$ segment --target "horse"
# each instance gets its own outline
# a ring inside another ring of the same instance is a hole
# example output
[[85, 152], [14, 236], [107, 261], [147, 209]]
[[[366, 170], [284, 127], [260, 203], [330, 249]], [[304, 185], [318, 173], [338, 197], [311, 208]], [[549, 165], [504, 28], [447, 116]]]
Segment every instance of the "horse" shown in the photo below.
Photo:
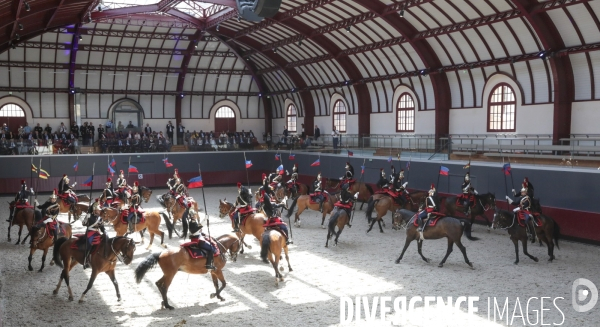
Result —
[[[41, 228], [34, 227], [30, 234], [31, 234], [31, 240], [30, 253], [28, 257], [28, 271], [34, 271], [31, 263], [33, 255], [36, 250], [43, 250], [42, 263], [41, 267], [38, 272], [42, 272], [45, 265], [46, 256], [49, 248], [54, 244], [55, 240], [47, 233], [46, 226], [42, 226]], [[59, 228], [57, 235], [57, 237], [62, 237], [71, 238], [72, 234], [72, 229], [70, 224], [57, 221], [57, 228]], [[42, 216], [40, 211], [35, 211], [36, 221], [42, 221]], [[54, 260], [51, 260], [50, 265], [54, 265]]]
[[[85, 295], [91, 288], [98, 274], [102, 272], [106, 273], [112, 281], [116, 291], [118, 302], [122, 301], [114, 270], [118, 260], [128, 266], [132, 262], [134, 253], [136, 248], [135, 243], [132, 239], [125, 237], [116, 237], [107, 239], [104, 234], [102, 242], [92, 254], [90, 260], [92, 271], [87, 287], [80, 298], [79, 303], [83, 303]], [[60, 238], [55, 243], [53, 251], [53, 259], [57, 266], [63, 268], [56, 288], [53, 292], [54, 295], [58, 294], [63, 278], [68, 288], [69, 301], [73, 301], [73, 294], [70, 286], [69, 277], [69, 271], [78, 263], [83, 265], [85, 258], [84, 250], [72, 249], [71, 245], [79, 239], [73, 238], [69, 239], [65, 238]]]
[[[154, 253], [148, 256], [135, 270], [136, 283], [140, 283], [145, 274], [158, 263], [164, 275], [154, 283], [158, 288], [162, 296], [162, 306], [172, 310], [174, 307], [169, 304], [167, 296], [168, 289], [176, 273], [180, 270], [189, 274], [205, 274], [210, 272], [205, 268], [206, 262], [206, 258], [192, 258], [186, 249], [180, 246], [180, 248], [165, 250], [160, 253]], [[223, 302], [225, 299], [220, 294], [226, 286], [226, 281], [222, 271], [227, 261], [225, 253], [239, 246], [239, 239], [228, 234], [218, 237], [217, 245], [220, 251], [220, 255], [214, 257], [214, 265], [216, 269], [210, 271], [216, 292], [211, 294], [210, 298], [216, 297]], [[217, 281], [221, 281], [222, 286], [220, 289]]]
[[[325, 247], [328, 247], [328, 243], [331, 237], [335, 234], [334, 246], [337, 246], [339, 236], [340, 236], [346, 224], [348, 224], [350, 220], [350, 217], [345, 209], [335, 208], [329, 219], [327, 237]], [[335, 229], [336, 225], [338, 229], [337, 233]]]
[[[244, 237], [248, 234], [253, 235], [256, 239], [260, 241], [265, 229], [263, 225], [267, 222], [267, 218], [264, 214], [260, 213], [250, 213], [243, 224], [241, 218], [239, 227], [241, 236], [239, 237], [241, 242], [241, 248], [240, 253], [243, 254], [244, 252], [244, 246], [245, 244], [249, 249], [253, 248], [251, 246], [244, 243]], [[230, 215], [233, 211], [235, 207], [233, 203], [227, 202], [226, 199], [220, 200], [219, 198], [219, 217], [222, 218]], [[232, 229], [235, 225], [233, 219], [231, 219]]]
[[385, 223], [382, 219], [389, 210], [393, 214], [395, 210], [400, 209], [417, 210], [420, 202], [426, 197], [427, 193], [422, 191], [418, 191], [409, 193], [409, 201], [405, 201], [403, 206], [397, 203], [392, 197], [387, 194], [375, 194], [369, 198], [366, 214], [366, 218], [370, 224], [372, 220], [372, 213], [375, 209], [377, 213], [376, 221], [381, 221], [385, 227]]
[[[299, 217], [302, 212], [307, 209], [310, 209], [315, 211], [319, 211], [320, 203], [312, 203], [310, 199], [311, 195], [301, 195], [294, 199], [291, 206], [289, 208], [287, 214], [287, 218], [289, 219], [294, 211], [294, 207], [298, 204], [298, 210], [295, 215], [294, 225], [300, 228], [301, 222]], [[321, 228], [325, 229], [324, 222], [326, 215], [330, 213], [333, 210], [336, 197], [331, 194], [327, 194], [327, 200], [323, 204], [323, 208]]]
[[[486, 226], [488, 226], [488, 233], [490, 230], [491, 223], [485, 214], [489, 210], [496, 209], [496, 202], [495, 195], [489, 192], [484, 194], [475, 195], [475, 206], [471, 209], [470, 218], [470, 222], [469, 229], [473, 225], [477, 216], [483, 217], [486, 222]], [[461, 205], [457, 205], [456, 202], [457, 196], [446, 198], [445, 208], [446, 212], [449, 216], [454, 216], [459, 206], [462, 210], [463, 206]]]
[[[492, 225], [494, 229], [498, 228], [507, 230], [514, 245], [516, 257], [515, 265], [519, 263], [519, 255], [518, 242], [521, 241], [523, 248], [523, 253], [531, 259], [538, 263], [538, 258], [529, 254], [527, 251], [527, 244], [528, 240], [526, 228], [519, 225], [517, 221], [517, 214], [504, 210], [496, 209]], [[547, 216], [541, 214], [538, 216], [542, 223], [542, 226], [535, 226], [534, 229], [535, 234], [539, 239], [547, 244], [549, 257], [548, 261], [552, 262], [555, 258], [554, 254], [554, 244], [559, 250], [560, 227], [554, 220]], [[535, 218], [531, 216], [532, 220]]]
[[[271, 229], [266, 229], [262, 236], [261, 249], [261, 260], [266, 263], [271, 263], [275, 271], [275, 284], [278, 285], [279, 281], [283, 281], [283, 275], [279, 272], [278, 267], [281, 256], [281, 251], [283, 248], [288, 266], [289, 272], [293, 271], [289, 261], [288, 248], [285, 237], [278, 231]], [[283, 266], [279, 269], [282, 271], [284, 270]]]
[[[19, 226], [18, 239], [15, 245], [21, 244], [25, 244], [25, 242], [30, 235], [31, 227], [32, 229], [35, 219], [35, 210], [31, 208], [15, 209], [15, 201], [9, 202], [10, 208], [10, 214], [9, 219], [13, 218], [8, 227], [8, 242], [11, 242], [11, 238], [10, 233], [12, 226], [17, 225]], [[23, 226], [27, 228], [28, 233], [25, 237], [21, 243], [20, 243]]]
[[[184, 238], [187, 236], [188, 225], [186, 220], [182, 219], [186, 209], [179, 205], [175, 198], [170, 196], [163, 201], [170, 219], [172, 215], [172, 225], [175, 226], [177, 222], [180, 218], [182, 221], [182, 233], [181, 237]], [[192, 202], [192, 207], [188, 213], [191, 216], [187, 218], [189, 219], [191, 217], [195, 218], [198, 221], [200, 221], [199, 215], [199, 211], [198, 206], [196, 201], [191, 198], [187, 200]], [[179, 234], [175, 229], [175, 228], [173, 229], [178, 236]], [[168, 236], [171, 237], [171, 234]]]
[[[59, 206], [59, 213], [68, 213], [68, 220], [69, 222], [78, 220], [82, 213], [87, 211], [89, 207], [89, 203], [85, 203], [79, 202], [74, 204], [70, 204], [66, 202], [59, 198], [55, 201]], [[73, 217], [73, 220], [70, 218]], [[45, 201], [47, 202], [51, 200]]]
[[237, 255], [242, 246], [242, 242], [236, 233], [229, 233], [220, 236], [214, 240], [217, 242], [223, 244], [227, 244], [230, 246], [223, 246], [229, 251], [230, 258], [233, 262], [237, 262]]
[[140, 186], [138, 190], [138, 192], [145, 203], [149, 203], [148, 202], [152, 194], [152, 190], [149, 188], [144, 186]]
[[298, 183], [291, 186], [293, 187], [288, 187], [288, 184], [284, 184], [284, 196], [292, 199], [300, 195], [305, 195], [309, 194], [310, 190], [310, 187], [306, 184], [302, 183]]
[[[173, 226], [164, 213], [161, 213], [153, 211], [146, 211], [144, 214], [145, 221], [134, 224], [135, 232], [139, 232], [141, 237], [141, 244], [144, 245], [144, 236], [143, 232], [147, 229], [150, 234], [150, 241], [146, 250], [149, 250], [153, 243], [155, 234], [160, 235], [161, 239], [160, 245], [166, 249], [166, 244], [164, 244], [164, 237], [165, 233], [159, 229], [162, 214], [170, 236], [173, 229]], [[106, 207], [101, 209], [100, 217], [106, 222], [112, 224], [117, 236], [123, 236], [129, 233], [128, 224], [121, 221], [121, 211], [110, 207]]]
[[[353, 195], [358, 192], [359, 194], [358, 201], [362, 201], [359, 210], [362, 210], [364, 204], [368, 202], [369, 198], [374, 194], [374, 192], [371, 186], [365, 183], [361, 182], [354, 182], [348, 191]], [[326, 183], [327, 188], [331, 188], [336, 190], [341, 188], [342, 180], [332, 179], [328, 179]]]
[[[467, 220], [446, 216], [439, 219], [435, 226], [426, 226], [423, 232], [419, 233], [414, 223], [417, 216], [415, 212], [410, 211], [403, 209], [399, 209], [393, 215], [393, 223], [397, 225], [401, 220], [406, 222], [406, 239], [404, 247], [400, 255], [394, 263], [399, 264], [405, 252], [412, 241], [417, 240], [418, 248], [418, 253], [425, 262], [430, 263], [430, 259], [425, 257], [422, 253], [422, 244], [424, 239], [438, 239], [446, 237], [448, 241], [447, 251], [445, 256], [438, 266], [442, 268], [453, 249], [453, 244], [456, 244], [463, 254], [465, 262], [474, 270], [473, 264], [468, 259], [465, 247], [461, 242], [461, 238], [464, 232], [470, 240], [471, 234], [470, 229], [466, 226], [470, 224]], [[426, 224], [429, 224], [429, 219]]]

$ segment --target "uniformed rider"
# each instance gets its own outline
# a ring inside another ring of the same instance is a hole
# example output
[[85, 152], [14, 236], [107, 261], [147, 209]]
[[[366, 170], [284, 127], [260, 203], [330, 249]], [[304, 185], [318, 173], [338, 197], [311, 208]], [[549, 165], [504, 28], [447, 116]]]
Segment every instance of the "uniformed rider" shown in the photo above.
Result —
[[59, 213], [59, 204], [52, 204], [46, 208], [45, 213], [42, 217], [42, 221], [35, 226], [36, 231], [31, 231], [31, 235], [34, 235], [37, 230], [41, 228], [45, 228], [48, 223], [54, 223], [56, 228], [50, 229], [53, 235], [53, 242], [57, 241], [57, 233], [58, 229], [57, 222], [57, 217]]
[[74, 193], [72, 189], [76, 184], [77, 186], [77, 182], [74, 182], [70, 187], [69, 184], [70, 180], [66, 174], [64, 174], [59, 183], [58, 188], [59, 194], [64, 195], [66, 195], [67, 203], [68, 201], [71, 205], [76, 203], [76, 198]]
[[422, 232], [426, 223], [429, 219], [433, 212], [437, 211], [437, 205], [435, 201], [434, 197], [436, 190], [433, 183], [428, 193], [428, 196], [425, 201], [424, 208], [422, 206], [418, 215], [419, 219], [418, 223], [419, 225], [417, 231]]
[[167, 186], [168, 186], [171, 193], [174, 197], [176, 194], [176, 189], [179, 184], [181, 184], [181, 180], [179, 177], [178, 173], [178, 169], [175, 169], [174, 172], [173, 177], [168, 180], [167, 182]]
[[23, 178], [23, 180], [21, 180], [21, 188], [15, 197], [15, 204], [26, 204], [28, 201], [28, 197], [32, 195], [34, 195], [34, 191], [32, 187], [29, 191], [27, 188], [26, 182]]
[[478, 194], [478, 193], [474, 188], [471, 183], [470, 177], [470, 173], [468, 172], [467, 172], [464, 177], [464, 181], [461, 187], [462, 193], [462, 197], [464, 209], [464, 212], [465, 216], [469, 216], [471, 208], [473, 204], [473, 194]]
[[269, 194], [273, 197], [275, 197], [275, 194], [273, 189], [270, 184], [270, 180], [266, 174], [264, 172], [262, 175], [262, 180], [263, 182], [261, 187], [259, 191], [260, 191], [262, 196], [264, 193]]
[[205, 234], [202, 231], [203, 226], [196, 221], [195, 219], [191, 219], [189, 223], [190, 236], [191, 242], [195, 242], [194, 247], [198, 247], [206, 252], [206, 261], [205, 268], [208, 270], [216, 270], [213, 264], [214, 262], [214, 250], [212, 245], [209, 240], [209, 237]]
[[241, 218], [240, 211], [247, 212], [252, 211], [251, 204], [251, 200], [252, 202], [250, 190], [243, 186], [240, 182], [237, 183], [238, 189], [238, 196], [235, 203], [236, 209], [233, 217], [234, 221], [234, 232], [238, 232]]
[[535, 243], [535, 239], [531, 231], [532, 229], [529, 223], [531, 214], [530, 210], [531, 206], [531, 199], [528, 194], [528, 190], [526, 188], [522, 188], [519, 196], [513, 201], [507, 194], [506, 199], [510, 204], [517, 206], [513, 211], [517, 216], [521, 212], [523, 213], [525, 220], [526, 229], [528, 237]]
[[376, 185], [381, 189], [388, 187], [389, 183], [383, 168], [381, 168], [380, 171], [380, 178]]
[[346, 164], [345, 169], [346, 169], [345, 173], [343, 177], [340, 177], [340, 180], [343, 180], [343, 183], [345, 183], [352, 179], [354, 175], [354, 169], [352, 165], [348, 162], [346, 162]]
[[114, 199], [115, 194], [114, 193], [114, 189], [112, 180], [109, 176], [107, 179], [105, 190], [104, 190], [107, 201], [109, 199]]
[[275, 203], [271, 202], [271, 199], [267, 193], [263, 198], [263, 209], [265, 213], [268, 218], [267, 222], [262, 226], [267, 227], [276, 227], [280, 229], [286, 239], [286, 245], [293, 243], [290, 239], [289, 236], [287, 224], [280, 218], [280, 209], [285, 207], [284, 203], [287, 201], [282, 201], [282, 203]]
[[299, 175], [298, 169], [298, 165], [296, 164], [294, 164], [293, 169], [290, 180], [286, 183], [289, 184], [293, 184], [288, 186], [290, 187], [293, 187], [297, 182]]
[[50, 197], [44, 204], [40, 205], [37, 206], [37, 208], [41, 210], [42, 217], [46, 215], [46, 209], [52, 205], [56, 204], [58, 191], [56, 190], [58, 189], [54, 189], [53, 192]]
[[131, 204], [128, 209], [127, 214], [128, 214], [127, 219], [129, 231], [130, 233], [134, 233], [135, 231], [135, 225], [137, 222], [139, 216], [140, 218], [142, 214], [140, 211], [141, 198], [138, 194], [131, 196]]
[[120, 170], [119, 178], [117, 180], [117, 184], [118, 192], [120, 193], [122, 200], [126, 201], [127, 200], [131, 197], [131, 195], [128, 189], [127, 181], [124, 174], [123, 170]]
[[319, 205], [319, 210], [322, 214], [323, 210], [324, 196], [322, 193], [323, 191], [322, 185], [322, 181], [321, 172], [319, 172], [314, 182], [313, 181], [313, 186], [315, 198], [319, 200], [320, 206]]
[[92, 244], [95, 238], [105, 233], [105, 232], [102, 220], [100, 216], [101, 212], [101, 206], [100, 202], [98, 198], [96, 198], [94, 203], [89, 207], [88, 211], [89, 215], [86, 226], [87, 226], [85, 237], [86, 237], [85, 246], [85, 251], [83, 268], [86, 269], [90, 267], [90, 253], [92, 249], [93, 245]]

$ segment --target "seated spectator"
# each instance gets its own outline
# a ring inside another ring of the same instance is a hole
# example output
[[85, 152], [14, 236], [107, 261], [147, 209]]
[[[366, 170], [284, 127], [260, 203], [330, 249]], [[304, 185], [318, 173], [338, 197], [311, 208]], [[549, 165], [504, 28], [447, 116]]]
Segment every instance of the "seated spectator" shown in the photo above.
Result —
[[127, 126], [128, 130], [130, 128], [135, 128], [135, 127], [132, 122], [133, 121], [129, 121], [128, 125]]
[[122, 121], [119, 121], [117, 127], [117, 131], [122, 132], [124, 129], [124, 127], [122, 123], [120, 122]]

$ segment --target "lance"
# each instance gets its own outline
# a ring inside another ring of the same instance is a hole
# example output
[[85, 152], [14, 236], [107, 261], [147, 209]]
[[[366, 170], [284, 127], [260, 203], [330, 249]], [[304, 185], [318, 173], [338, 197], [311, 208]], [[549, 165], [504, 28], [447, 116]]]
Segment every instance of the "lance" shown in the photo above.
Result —
[[[508, 195], [507, 186], [506, 171], [504, 165], [504, 156], [503, 158], [503, 171], [505, 186], [505, 193], [507, 197]], [[510, 207], [510, 205], [508, 199], [506, 199], [507, 203], [507, 211]]]
[[[207, 228], [209, 239], [211, 239], [210, 228], [209, 215], [207, 209], [205, 197], [204, 187], [202, 184], [202, 190], [203, 200], [205, 211], [206, 218]], [[198, 164], [199, 171], [199, 175], [201, 178], [201, 166], [199, 162]]]
[[[249, 182], [248, 168], [246, 166], [247, 158], [246, 160], [246, 155], [245, 151], [243, 152], [244, 156], [244, 163], [246, 168], [247, 182], [248, 187], [250, 187]], [[281, 158], [280, 159], [281, 161]]]
[[[363, 165], [361, 166], [361, 177], [359, 182], [362, 183], [364, 178], [364, 170], [362, 167], [364, 167], [366, 163], [366, 158], [364, 158], [363, 161]], [[351, 229], [351, 224], [353, 220], [354, 214], [355, 213], [354, 206], [356, 205], [356, 201], [354, 201], [353, 204], [352, 215], [350, 221], [349, 226]]]
[[37, 191], [35, 192], [34, 203], [37, 201], [37, 197], [39, 189], [39, 169], [41, 169], [42, 160], [40, 157], [40, 163], [37, 169], [38, 179], [37, 177], [36, 184], [36, 189]]
[[129, 156], [128, 167], [127, 166], [128, 172], [127, 177], [129, 180], [130, 172], [129, 168], [130, 166], [131, 160], [131, 156]]
[[[512, 167], [511, 165], [511, 169], [509, 173], [510, 173], [511, 179], [512, 189], [514, 189], [514, 179], [512, 173]], [[510, 157], [508, 157], [509, 165], [510, 163]]]
[[[30, 169], [30, 189], [33, 185], [33, 169]], [[33, 168], [33, 155], [31, 158], [31, 168]], [[31, 194], [29, 191], [29, 203], [31, 203]]]

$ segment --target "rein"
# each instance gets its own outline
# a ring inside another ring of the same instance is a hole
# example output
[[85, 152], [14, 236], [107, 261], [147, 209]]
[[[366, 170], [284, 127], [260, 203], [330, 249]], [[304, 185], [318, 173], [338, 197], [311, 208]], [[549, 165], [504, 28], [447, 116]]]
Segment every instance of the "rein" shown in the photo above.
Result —
[[[501, 227], [499, 226], [500, 229], [505, 230], [512, 228], [514, 226], [516, 218], [516, 216], [513, 212], [513, 216], [512, 223], [510, 226], [506, 227]], [[493, 223], [496, 219], [496, 216], [499, 214], [495, 214], [494, 219]]]
[[[123, 251], [121, 249], [119, 252], [115, 251], [114, 246], [114, 242], [116, 238], [113, 238], [111, 241], [111, 249], [113, 253], [120, 262], [124, 264], [124, 259], [122, 255], [119, 254]], [[127, 244], [127, 248], [128, 248], [132, 241], [130, 238]]]

